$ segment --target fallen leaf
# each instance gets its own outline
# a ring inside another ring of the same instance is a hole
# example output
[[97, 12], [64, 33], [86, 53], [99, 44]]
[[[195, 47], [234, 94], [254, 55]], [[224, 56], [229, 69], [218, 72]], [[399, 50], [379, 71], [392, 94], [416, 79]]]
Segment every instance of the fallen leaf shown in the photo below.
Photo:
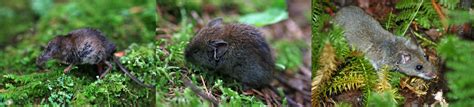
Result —
[[439, 30], [434, 29], [430, 29], [424, 32], [433, 40], [438, 40], [440, 38], [441, 34], [442, 33], [437, 31]]

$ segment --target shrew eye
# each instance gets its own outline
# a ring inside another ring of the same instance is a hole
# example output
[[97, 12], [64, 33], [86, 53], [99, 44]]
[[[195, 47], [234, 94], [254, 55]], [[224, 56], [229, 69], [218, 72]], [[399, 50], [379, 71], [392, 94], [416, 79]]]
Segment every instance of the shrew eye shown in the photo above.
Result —
[[416, 65], [416, 68], [414, 69], [419, 70], [423, 69], [423, 66], [421, 65]]

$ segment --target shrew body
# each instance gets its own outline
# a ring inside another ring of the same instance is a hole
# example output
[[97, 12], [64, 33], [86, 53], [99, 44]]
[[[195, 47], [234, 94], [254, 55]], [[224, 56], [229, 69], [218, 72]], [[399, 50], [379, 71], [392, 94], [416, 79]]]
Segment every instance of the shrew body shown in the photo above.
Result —
[[233, 78], [243, 83], [244, 87], [259, 88], [266, 86], [273, 80], [274, 62], [269, 46], [266, 42], [262, 35], [256, 28], [249, 25], [239, 24], [228, 24], [226, 25], [222, 23], [222, 19], [218, 18], [209, 22], [207, 26], [203, 28], [196, 34], [188, 45], [185, 51], [185, 57], [188, 62], [206, 68], [210, 71], [213, 71]]
[[[36, 63], [38, 67], [42, 68], [45, 62], [51, 59], [56, 59], [61, 62], [69, 65], [64, 71], [65, 73], [69, 71], [74, 65], [87, 64], [95, 64], [104, 63], [110, 65], [107, 60], [111, 58], [113, 53], [115, 52], [115, 45], [107, 40], [100, 31], [93, 29], [86, 28], [88, 29], [81, 29], [75, 30], [63, 36], [57, 36], [51, 40], [46, 48], [43, 52], [38, 58]], [[107, 73], [111, 67], [109, 67], [103, 74]], [[101, 75], [102, 78], [105, 75]]]
[[153, 86], [145, 85], [134, 76], [129, 73], [119, 62], [117, 58], [112, 55], [116, 50], [115, 46], [112, 42], [108, 41], [102, 33], [98, 30], [89, 28], [85, 28], [72, 31], [64, 36], [61, 35], [57, 36], [52, 40], [48, 42], [48, 45], [41, 55], [37, 58], [36, 63], [37, 66], [42, 69], [44, 65], [48, 60], [53, 59], [59, 60], [61, 62], [70, 65], [64, 69], [64, 74], [71, 70], [73, 66], [77, 65], [88, 64], [105, 64], [108, 66], [106, 70], [102, 72], [98, 78], [102, 78], [111, 70], [112, 66], [109, 61], [112, 60], [119, 66], [120, 70], [126, 74], [136, 82], [143, 86], [153, 88]]
[[435, 71], [435, 67], [428, 61], [426, 56], [422, 49], [414, 42], [410, 40], [406, 39], [402, 37], [396, 36], [382, 28], [382, 27], [376, 20], [359, 8], [354, 6], [349, 6], [341, 9], [336, 15], [334, 21], [343, 28], [345, 37], [350, 46], [355, 48], [360, 51], [362, 51], [372, 64], [375, 69], [379, 70], [382, 66], [387, 65], [395, 70], [406, 74], [412, 76], [417, 76], [426, 79], [431, 79], [436, 77]]

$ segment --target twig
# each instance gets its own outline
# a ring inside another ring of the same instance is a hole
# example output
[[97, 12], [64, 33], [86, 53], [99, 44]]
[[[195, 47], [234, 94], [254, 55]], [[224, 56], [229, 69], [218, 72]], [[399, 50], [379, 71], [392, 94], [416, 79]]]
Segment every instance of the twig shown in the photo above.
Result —
[[271, 106], [272, 104], [269, 98], [266, 94], [264, 94], [261, 92], [255, 89], [251, 89], [251, 91], [252, 91], [258, 95], [263, 96], [263, 99], [264, 97], [266, 104], [267, 102], [267, 105]]
[[448, 27], [448, 26], [447, 22], [446, 17], [442, 11], [440, 5], [439, 7], [439, 3], [438, 5], [435, 0], [431, 0], [431, 2], [433, 6], [434, 7], [436, 12], [437, 12], [443, 25], [445, 31], [447, 31]]
[[213, 94], [209, 94], [209, 92], [207, 88], [206, 84], [202, 76], [203, 75], [200, 75], [201, 81], [204, 87], [204, 89], [207, 95], [211, 95]]
[[191, 11], [191, 16], [197, 21], [199, 28], [200, 28], [205, 25], [204, 21], [203, 20], [196, 11], [192, 10], [194, 11]]
[[289, 87], [290, 88], [302, 93], [302, 94], [306, 96], [310, 96], [311, 94], [311, 93], [302, 89], [298, 88], [295, 86], [291, 84], [287, 81], [285, 80], [287, 79], [285, 79], [279, 75], [274, 77], [278, 80], [278, 81], [284, 85]]
[[266, 88], [262, 89], [262, 92], [267, 93], [267, 94], [273, 103], [276, 107], [280, 107], [281, 105], [280, 100], [278, 100], [282, 98], [278, 97], [280, 96], [275, 93], [278, 93], [274, 91], [270, 88]]
[[203, 91], [198, 88], [197, 87], [197, 86], [193, 84], [189, 78], [188, 78], [185, 74], [182, 79], [184, 83], [185, 86], [190, 88], [193, 92], [202, 98], [206, 100], [207, 100], [212, 103], [214, 107], [217, 107], [219, 103], [219, 101], [215, 97], [211, 95], [207, 95], [202, 92]]
[[[302, 107], [302, 104], [300, 104], [295, 101], [289, 97], [287, 96], [285, 96], [288, 103], [288, 106], [293, 107]], [[314, 103], [314, 102], [313, 101], [313, 103]]]
[[261, 92], [255, 89], [250, 89], [258, 95], [263, 96], [265, 97], [265, 95]]

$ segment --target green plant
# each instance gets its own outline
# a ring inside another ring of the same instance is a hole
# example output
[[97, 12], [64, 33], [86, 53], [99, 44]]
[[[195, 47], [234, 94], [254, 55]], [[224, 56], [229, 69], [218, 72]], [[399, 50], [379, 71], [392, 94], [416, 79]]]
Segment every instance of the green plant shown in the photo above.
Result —
[[[438, 29], [441, 25], [441, 23], [435, 10], [432, 5], [431, 1], [429, 0], [400, 0], [396, 5], [396, 9], [400, 10], [400, 12], [392, 19], [395, 21], [391, 23], [402, 23], [396, 27], [394, 27], [395, 29], [394, 34], [397, 35], [401, 36], [405, 35], [408, 30], [411, 23], [415, 21], [418, 24], [422, 27], [425, 28], [429, 29], [433, 27]], [[386, 22], [390, 22], [392, 21], [388, 21]]]
[[327, 89], [328, 85], [331, 85], [326, 81], [330, 81], [331, 78], [337, 69], [338, 63], [337, 58], [336, 60], [335, 50], [330, 43], [326, 43], [322, 51], [321, 50], [321, 55], [318, 61], [319, 61], [321, 68], [317, 70], [315, 75], [311, 84], [312, 89], [311, 87], [312, 95], [311, 93], [312, 99], [312, 105], [314, 106], [318, 106], [319, 102], [317, 101], [323, 100], [322, 96], [326, 96], [325, 90], [322, 89]]
[[451, 10], [456, 8], [456, 7], [460, 2], [460, 0], [439, 0], [439, 3], [448, 9], [450, 9]]
[[397, 107], [397, 103], [396, 100], [392, 100], [395, 99], [395, 95], [394, 97], [393, 93], [387, 91], [385, 92], [380, 92], [382, 93], [376, 92], [371, 92], [371, 94], [369, 96], [367, 101], [366, 102], [368, 103], [367, 106], [376, 106], [393, 107]]
[[474, 96], [474, 92], [472, 89], [474, 88], [471, 84], [474, 82], [474, 78], [466, 78], [465, 75], [472, 74], [472, 67], [474, 67], [474, 61], [473, 63], [474, 58], [473, 53], [474, 55], [474, 42], [462, 40], [460, 38], [453, 36], [448, 36], [442, 40], [437, 48], [439, 54], [442, 58], [446, 60], [446, 66], [451, 69], [450, 72], [447, 72], [446, 76], [448, 83], [448, 87], [450, 88], [450, 92], [446, 95], [453, 100], [450, 104], [454, 106], [464, 106], [473, 105], [472, 98]]
[[[284, 10], [286, 10], [286, 0], [273, 0], [272, 2], [257, 0], [251, 0], [247, 1], [226, 1], [223, 3], [221, 4], [233, 4], [237, 5], [240, 12], [245, 13], [252, 13], [265, 10], [272, 8], [276, 8]], [[249, 2], [250, 1], [252, 2]]]
[[1, 81], [5, 86], [6, 92], [2, 93], [4, 98], [8, 100], [13, 100], [14, 104], [24, 104], [33, 103], [35, 99], [32, 98], [37, 98], [43, 96], [45, 96], [49, 94], [48, 92], [49, 90], [47, 86], [48, 82], [47, 79], [50, 78], [58, 77], [60, 75], [57, 73], [52, 72], [50, 73], [38, 74], [24, 75], [20, 76], [12, 74], [4, 75], [2, 76]]
[[263, 12], [259, 13], [254, 13], [245, 15], [241, 17], [240, 17], [239, 21], [240, 23], [244, 23], [256, 26], [256, 27], [260, 27], [276, 23], [286, 19], [288, 19], [288, 14], [284, 9], [278, 8], [271, 8], [273, 9], [268, 9]]
[[1, 0], [0, 9], [0, 49], [2, 49], [13, 44], [16, 44], [18, 38], [24, 37], [28, 37], [29, 35], [28, 29], [29, 29], [34, 25], [35, 17], [36, 17], [34, 13], [30, 8], [30, 4], [31, 4], [30, 0], [17, 0], [15, 1]]
[[42, 16], [47, 14], [51, 8], [53, 4], [53, 1], [51, 0], [31, 0], [31, 4], [32, 2], [31, 6], [32, 10], [37, 14], [41, 15]]
[[302, 65], [303, 59], [303, 54], [301, 50], [299, 49], [303, 49], [306, 48], [306, 44], [303, 43], [305, 42], [300, 42], [294, 43], [297, 41], [292, 41], [283, 40], [279, 41], [276, 41], [273, 46], [273, 48], [277, 51], [276, 58], [276, 64], [279, 64], [283, 66], [287, 69], [291, 71], [295, 71]]
[[331, 94], [335, 94], [340, 93], [344, 91], [355, 90], [363, 87], [364, 86], [366, 81], [363, 75], [358, 74], [354, 73], [341, 73], [339, 74], [343, 76], [337, 76], [333, 77], [330, 85], [326, 91], [327, 92], [331, 95]]
[[474, 17], [472, 17], [474, 14], [474, 12], [458, 10], [450, 10], [452, 11], [448, 11], [447, 13], [449, 17], [448, 21], [450, 24], [457, 25], [468, 23], [470, 23], [474, 22]]
[[319, 64], [316, 57], [319, 57], [321, 53], [322, 49], [323, 46], [325, 42], [330, 42], [335, 49], [336, 53], [335, 51], [336, 56], [338, 59], [342, 59], [348, 55], [351, 51], [348, 44], [343, 35], [343, 31], [340, 27], [336, 26], [332, 26], [328, 32], [328, 28], [324, 28], [325, 26], [324, 22], [329, 20], [330, 16], [328, 15], [321, 15], [320, 23], [318, 23], [321, 28], [313, 29], [314, 36], [312, 38], [313, 42], [312, 47], [313, 48], [312, 52], [313, 60], [312, 58], [313, 69], [319, 69]]
[[[436, 10], [433, 6], [433, 4], [431, 0], [402, 0], [398, 2], [397, 3], [395, 8], [399, 11], [395, 15], [391, 13], [389, 14], [388, 19], [384, 23], [386, 29], [389, 29], [394, 28], [394, 34], [400, 36], [402, 36], [406, 34], [411, 24], [414, 22], [419, 25], [423, 28], [427, 29], [436, 28], [441, 28], [441, 20], [436, 12]], [[446, 8], [450, 10], [454, 10], [457, 5], [459, 4], [459, 0], [439, 0], [439, 4]]]
[[63, 74], [63, 75], [58, 78], [57, 79], [52, 81], [48, 80], [47, 82], [48, 82], [47, 86], [49, 90], [51, 93], [48, 98], [49, 103], [54, 104], [65, 105], [71, 103], [71, 101], [73, 97], [74, 82], [71, 77], [67, 76]]
[[[136, 103], [143, 105], [151, 102], [150, 97], [146, 95], [150, 92], [145, 89], [137, 87], [139, 86], [129, 85], [134, 82], [126, 82], [131, 80], [126, 76], [120, 73], [113, 73], [108, 75], [102, 80], [98, 80], [91, 83], [86, 83], [79, 87], [83, 87], [78, 89], [73, 95], [77, 98], [73, 102], [73, 104], [88, 104], [111, 105], [128, 105]], [[140, 103], [136, 102], [137, 101], [133, 99], [141, 99]]]

